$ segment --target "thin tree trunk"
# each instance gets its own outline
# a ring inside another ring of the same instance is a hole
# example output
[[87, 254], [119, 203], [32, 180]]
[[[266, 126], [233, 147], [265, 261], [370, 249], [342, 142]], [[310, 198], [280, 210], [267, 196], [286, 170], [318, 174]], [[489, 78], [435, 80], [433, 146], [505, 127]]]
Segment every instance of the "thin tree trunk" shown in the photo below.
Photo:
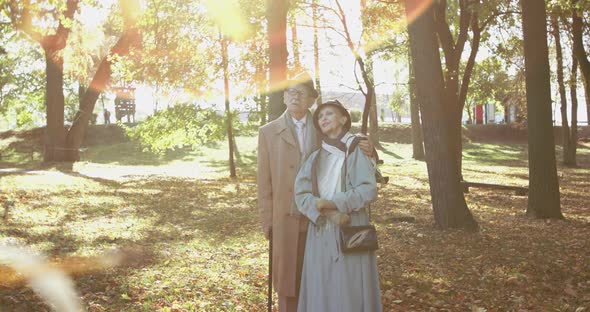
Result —
[[256, 85], [258, 96], [258, 101], [260, 114], [260, 126], [266, 125], [268, 112], [267, 111], [267, 95], [265, 91], [265, 85], [266, 77], [265, 66], [261, 63], [256, 64], [256, 75], [255, 73], [256, 81]]
[[444, 99], [444, 83], [437, 39], [432, 5], [411, 21], [423, 2], [419, 0], [406, 0], [406, 15], [411, 22], [408, 26], [413, 67], [415, 74], [417, 96], [421, 112], [428, 173], [435, 223], [441, 229], [458, 228], [477, 229], [478, 227], [466, 204], [459, 178], [459, 172], [454, 154], [448, 148], [451, 139], [448, 132], [449, 123], [439, 117], [447, 114]]
[[568, 161], [573, 166], [577, 166], [577, 146], [578, 136], [577, 129], [578, 131], [577, 118], [578, 105], [577, 96], [577, 79], [578, 63], [576, 57], [572, 54], [572, 63], [570, 85], [570, 95], [572, 103], [571, 110], [571, 126], [570, 135], [571, 133], [570, 141], [571, 143], [569, 147], [570, 151], [568, 154], [570, 158]]
[[319, 18], [318, 14], [317, 1], [319, 0], [313, 0], [312, 5], [313, 30], [314, 50], [314, 57], [315, 79], [316, 89], [318, 93], [318, 98], [316, 99], [316, 103], [318, 106], [322, 103], [321, 84], [320, 78], [319, 45], [318, 32], [317, 19]]
[[234, 142], [232, 120], [232, 114], [230, 108], [229, 80], [228, 63], [228, 47], [227, 40], [222, 37], [221, 39], [222, 61], [224, 84], [225, 106], [226, 119], [227, 131], [228, 143], [229, 155], [229, 159], [230, 177], [235, 179], [236, 175], [236, 170], [234, 158]]
[[269, 82], [270, 86], [269, 107], [269, 120], [273, 120], [280, 116], [285, 111], [286, 107], [284, 103], [283, 94], [284, 86], [287, 76], [286, 68], [287, 64], [287, 53], [286, 34], [287, 22], [288, 0], [269, 0], [267, 3], [266, 17], [268, 22], [267, 27], [269, 46]]
[[[572, 18], [572, 38], [573, 50], [576, 56], [583, 78], [585, 94], [586, 98], [587, 116], [588, 123], [590, 120], [590, 60], [588, 60], [583, 40], [583, 22], [582, 18], [575, 9], [573, 9]], [[577, 2], [577, 0], [573, 0], [572, 3], [574, 6]]]
[[562, 134], [563, 163], [566, 165], [571, 166], [571, 156], [568, 154], [571, 152], [570, 145], [571, 145], [570, 138], [570, 132], [567, 114], [567, 99], [563, 71], [563, 60], [561, 43], [559, 23], [557, 15], [553, 14], [551, 18], [552, 33], [555, 41], [556, 49], [557, 76], [558, 88], [560, 99], [561, 126]]
[[408, 48], [408, 57], [409, 79], [408, 86], [410, 98], [411, 123], [412, 131], [413, 158], [417, 160], [425, 160], [423, 141], [422, 127], [421, 127], [419, 110], [420, 110], [419, 104], [416, 98], [416, 92], [414, 72], [413, 67], [411, 54], [411, 50]]
[[[366, 102], [369, 104], [369, 132], [371, 140], [376, 147], [381, 147], [378, 130], [377, 101], [377, 97], [375, 93], [374, 83], [373, 64], [373, 55], [370, 51], [367, 55], [366, 70], [366, 74], [369, 79], [364, 81], [367, 86], [367, 97], [370, 99]], [[365, 14], [366, 8], [366, 0], [360, 0], [361, 18], [362, 25], [363, 29], [367, 29]], [[369, 96], [369, 88], [371, 91], [373, 95]]]
[[473, 35], [471, 42], [471, 49], [469, 57], [464, 71], [460, 90], [459, 95], [459, 104], [462, 112], [465, 106], [467, 96], [472, 73], [475, 65], [476, 56], [478, 52], [480, 44], [481, 36], [481, 30], [479, 24], [478, 14], [474, 13], [472, 16], [471, 26]]
[[[369, 117], [369, 132], [371, 140], [376, 147], [381, 147], [380, 142], [378, 128], [377, 103], [377, 97], [374, 91], [374, 87], [373, 88], [373, 95], [371, 98]], [[367, 73], [370, 78], [370, 80], [374, 85], [373, 66], [373, 62], [372, 57], [373, 56], [369, 55], [367, 61]]]
[[527, 215], [537, 218], [563, 218], [560, 207], [560, 196], [556, 165], [554, 137], [553, 133], [551, 109], [550, 76], [548, 53], [545, 4], [544, 0], [521, 0], [524, 43], [527, 110], [529, 170], [529, 197], [527, 211]]
[[300, 70], [301, 68], [300, 58], [299, 43], [298, 39], [297, 30], [296, 19], [294, 15], [291, 15], [290, 20], [291, 33], [292, 37], [293, 57], [293, 68], [296, 72]]
[[[363, 80], [367, 89], [365, 96], [365, 103], [362, 118], [361, 132], [364, 134], [367, 134], [369, 119], [371, 108], [373, 101], [373, 97], [375, 96], [375, 92], [373, 83], [370, 79], [363, 60], [361, 56], [357, 56], [357, 61], [361, 70]], [[373, 144], [377, 145], [378, 142], [373, 141]]]

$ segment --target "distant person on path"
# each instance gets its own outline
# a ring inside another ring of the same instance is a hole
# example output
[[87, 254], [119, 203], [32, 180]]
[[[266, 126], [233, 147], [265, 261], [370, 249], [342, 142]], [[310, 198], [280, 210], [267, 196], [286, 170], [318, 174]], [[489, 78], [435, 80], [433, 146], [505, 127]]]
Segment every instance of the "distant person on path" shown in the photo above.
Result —
[[[272, 232], [273, 247], [272, 258], [273, 274], [272, 278], [274, 287], [277, 292], [279, 301], [279, 311], [297, 311], [298, 296], [306, 237], [308, 219], [298, 211], [294, 199], [294, 187], [295, 179], [301, 165], [313, 151], [319, 148], [320, 138], [318, 132], [312, 124], [312, 117], [309, 109], [313, 104], [318, 95], [311, 78], [308, 73], [302, 73], [291, 80], [289, 86], [284, 92], [284, 102], [287, 106], [284, 114], [259, 129], [258, 146], [258, 170], [257, 174], [258, 192], [258, 203], [264, 235], [268, 240]], [[374, 150], [368, 140], [364, 140], [360, 146], [367, 155], [372, 155]]]
[[298, 307], [298, 312], [376, 312], [382, 310], [376, 259], [374, 251], [342, 253], [339, 236], [341, 224], [369, 225], [369, 218], [365, 207], [377, 198], [375, 171], [375, 164], [353, 143], [355, 136], [350, 133], [351, 117], [339, 101], [329, 101], [319, 106], [313, 115], [313, 123], [317, 131], [322, 133], [321, 148], [310, 155], [301, 168], [295, 182], [295, 198], [299, 211], [309, 219]]
[[105, 126], [106, 125], [110, 124], [110, 112], [105, 108], [103, 113], [104, 119]]

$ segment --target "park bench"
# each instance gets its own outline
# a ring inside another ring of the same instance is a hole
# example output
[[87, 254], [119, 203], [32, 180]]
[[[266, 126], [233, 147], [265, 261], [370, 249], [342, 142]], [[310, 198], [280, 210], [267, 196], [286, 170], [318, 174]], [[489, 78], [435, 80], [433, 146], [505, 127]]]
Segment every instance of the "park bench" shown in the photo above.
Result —
[[472, 182], [462, 181], [461, 184], [462, 184], [464, 193], [468, 193], [470, 187], [481, 188], [487, 188], [505, 190], [515, 191], [516, 196], [526, 196], [528, 193], [528, 188], [526, 187], [503, 185], [487, 183]]

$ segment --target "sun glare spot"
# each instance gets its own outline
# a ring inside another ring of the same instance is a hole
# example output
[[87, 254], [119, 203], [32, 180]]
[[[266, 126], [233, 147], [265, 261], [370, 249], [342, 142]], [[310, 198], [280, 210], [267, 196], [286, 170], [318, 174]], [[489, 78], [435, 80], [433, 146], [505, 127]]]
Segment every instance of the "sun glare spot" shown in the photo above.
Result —
[[244, 40], [251, 32], [251, 28], [246, 19], [240, 11], [239, 4], [233, 0], [207, 0], [205, 3], [207, 10], [211, 18], [221, 30], [223, 34], [234, 40], [239, 41]]

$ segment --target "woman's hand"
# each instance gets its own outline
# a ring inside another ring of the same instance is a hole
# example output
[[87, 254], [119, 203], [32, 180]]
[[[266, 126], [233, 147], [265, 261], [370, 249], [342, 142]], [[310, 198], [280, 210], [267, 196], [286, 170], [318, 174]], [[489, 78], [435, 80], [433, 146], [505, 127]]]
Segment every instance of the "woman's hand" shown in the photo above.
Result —
[[334, 202], [329, 200], [323, 199], [319, 199], [316, 203], [316, 208], [320, 213], [320, 214], [324, 215], [329, 211], [333, 211], [337, 210], [337, 208]]
[[336, 225], [340, 226], [349, 224], [351, 220], [350, 216], [347, 214], [336, 211], [331, 210], [331, 211], [326, 212], [326, 218]]
[[358, 146], [365, 155], [370, 158], [374, 158], [375, 156], [375, 150], [374, 146], [372, 142], [368, 136], [358, 134], [360, 135], [358, 136], [362, 136], [366, 138], [366, 139], [360, 141]]

